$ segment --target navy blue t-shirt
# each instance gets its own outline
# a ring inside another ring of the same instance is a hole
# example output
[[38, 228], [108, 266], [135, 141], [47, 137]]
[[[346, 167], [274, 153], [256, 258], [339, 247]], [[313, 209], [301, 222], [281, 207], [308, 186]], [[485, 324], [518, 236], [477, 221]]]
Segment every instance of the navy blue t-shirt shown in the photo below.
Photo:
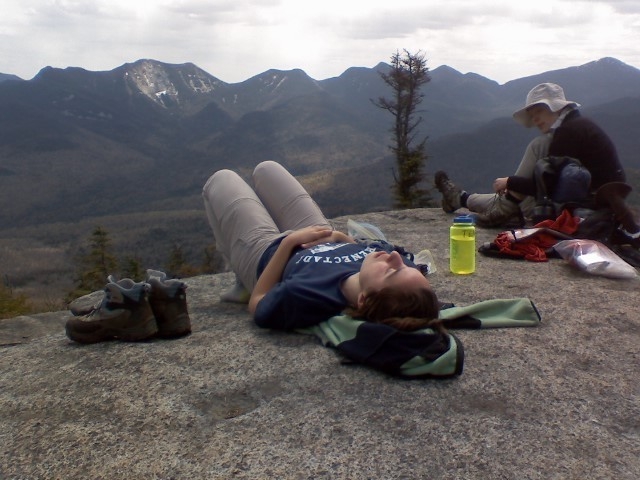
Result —
[[386, 250], [375, 245], [367, 246], [362, 244], [344, 243], [324, 243], [308, 249], [303, 249], [294, 253], [285, 267], [281, 281], [272, 288], [258, 303], [254, 316], [255, 323], [261, 327], [281, 329], [303, 328], [318, 324], [343, 311], [349, 303], [342, 293], [340, 287], [345, 279], [359, 271], [363, 260], [369, 254], [377, 251]]

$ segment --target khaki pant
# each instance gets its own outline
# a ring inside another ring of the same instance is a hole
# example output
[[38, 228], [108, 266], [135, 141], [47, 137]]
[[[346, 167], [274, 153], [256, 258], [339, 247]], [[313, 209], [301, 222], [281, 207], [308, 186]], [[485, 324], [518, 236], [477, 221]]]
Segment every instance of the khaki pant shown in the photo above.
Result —
[[302, 186], [284, 167], [274, 161], [266, 161], [258, 165], [254, 170], [252, 177], [253, 189], [238, 174], [230, 170], [219, 170], [210, 177], [203, 188], [203, 195], [206, 214], [214, 235], [218, 251], [222, 254], [247, 290], [252, 291], [257, 281], [257, 269], [261, 256], [274, 240], [294, 230], [313, 225], [330, 225], [321, 210]]
[[[529, 144], [526, 149], [522, 159], [514, 175], [517, 176], [533, 178], [535, 166], [537, 161], [547, 156], [549, 147], [551, 140], [551, 134], [543, 134], [533, 139]], [[470, 195], [467, 200], [467, 207], [470, 211], [478, 213], [485, 213], [494, 208], [501, 209], [501, 204], [505, 203], [504, 208], [507, 209], [512, 206], [506, 203], [511, 203], [502, 196], [495, 193], [487, 194], [481, 194], [475, 193]], [[525, 216], [530, 216], [535, 205], [535, 198], [528, 196], [521, 202], [519, 206]]]

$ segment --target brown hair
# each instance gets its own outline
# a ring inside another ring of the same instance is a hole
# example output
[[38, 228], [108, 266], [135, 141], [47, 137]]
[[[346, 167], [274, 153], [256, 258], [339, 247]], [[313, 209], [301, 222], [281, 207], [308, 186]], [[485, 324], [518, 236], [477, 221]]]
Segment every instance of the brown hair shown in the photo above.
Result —
[[433, 328], [439, 331], [443, 331], [442, 322], [438, 320], [439, 312], [439, 301], [434, 291], [427, 288], [410, 289], [410, 290], [387, 287], [377, 292], [369, 293], [360, 307], [347, 309], [346, 313], [353, 317], [372, 322], [386, 324], [403, 331], [411, 331], [423, 328]]

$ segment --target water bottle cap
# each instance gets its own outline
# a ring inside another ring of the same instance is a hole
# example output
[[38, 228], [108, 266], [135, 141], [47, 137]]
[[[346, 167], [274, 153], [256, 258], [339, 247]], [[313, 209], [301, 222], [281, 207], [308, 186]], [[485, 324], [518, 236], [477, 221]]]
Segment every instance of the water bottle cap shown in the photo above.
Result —
[[453, 223], [472, 224], [474, 224], [474, 218], [470, 215], [459, 215], [454, 218]]

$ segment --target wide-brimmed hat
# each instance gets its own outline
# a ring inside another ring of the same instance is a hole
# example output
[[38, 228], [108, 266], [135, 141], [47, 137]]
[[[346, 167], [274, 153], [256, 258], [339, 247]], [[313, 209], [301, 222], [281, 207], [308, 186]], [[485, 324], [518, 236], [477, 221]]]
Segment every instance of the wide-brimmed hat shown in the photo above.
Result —
[[532, 106], [538, 104], [546, 104], [552, 112], [557, 112], [569, 105], [577, 107], [581, 105], [574, 101], [567, 101], [563, 90], [559, 85], [552, 83], [542, 83], [530, 90], [527, 96], [525, 106], [513, 114], [515, 120], [529, 129], [533, 124], [527, 109]]

